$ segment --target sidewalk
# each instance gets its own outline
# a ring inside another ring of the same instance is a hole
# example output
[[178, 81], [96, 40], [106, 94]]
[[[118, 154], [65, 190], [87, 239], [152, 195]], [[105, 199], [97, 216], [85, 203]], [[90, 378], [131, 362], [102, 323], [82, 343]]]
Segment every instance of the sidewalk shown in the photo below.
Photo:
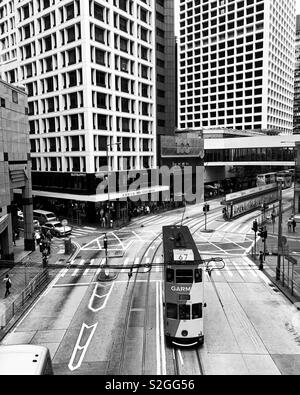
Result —
[[[274, 225], [270, 222], [266, 223], [266, 227], [268, 232], [268, 236], [266, 244], [266, 250], [270, 255], [266, 255], [263, 272], [267, 275], [274, 285], [280, 289], [291, 302], [300, 306], [300, 224], [298, 223], [294, 233], [293, 231], [289, 232], [287, 224], [288, 219], [292, 216], [292, 208], [290, 208], [284, 212], [282, 216], [282, 236], [286, 237], [285, 257], [281, 256], [280, 275], [280, 281], [276, 280], [276, 270], [278, 258], [277, 254], [278, 250], [278, 217], [277, 217]], [[264, 247], [262, 242], [260, 239], [257, 244], [257, 257], [260, 251], [264, 251]], [[298, 263], [294, 265], [289, 260], [288, 262], [287, 257], [291, 257]], [[259, 264], [258, 259], [256, 260], [253, 259], [258, 266]]]
[[[42, 285], [41, 279], [45, 277], [45, 271], [48, 277], [48, 273], [42, 265], [42, 255], [39, 246], [37, 246], [35, 251], [24, 251], [24, 239], [22, 238], [16, 240], [16, 246], [14, 246], [14, 251], [15, 261], [0, 265], [0, 329], [4, 328], [15, 314], [16, 313], [15, 308], [23, 306], [26, 301], [37, 291], [40, 284]], [[62, 263], [67, 262], [70, 257], [74, 252], [68, 255], [63, 254], [59, 254], [61, 247], [64, 243], [63, 239], [60, 241], [55, 240], [51, 247], [51, 254], [48, 259], [48, 264], [55, 264], [59, 258]], [[8, 273], [13, 285], [10, 290], [11, 294], [6, 298], [4, 298], [5, 292], [5, 284], [3, 280]], [[12, 268], [10, 267], [14, 264], [16, 265]]]

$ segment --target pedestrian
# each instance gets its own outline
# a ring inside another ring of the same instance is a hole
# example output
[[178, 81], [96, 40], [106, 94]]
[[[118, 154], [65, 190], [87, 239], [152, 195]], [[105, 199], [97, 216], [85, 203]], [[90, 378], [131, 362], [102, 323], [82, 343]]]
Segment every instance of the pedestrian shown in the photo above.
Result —
[[291, 216], [288, 220], [288, 232], [291, 232], [292, 222]]
[[4, 295], [5, 299], [10, 293], [10, 289], [12, 285], [12, 283], [10, 279], [8, 273], [3, 280], [3, 282], [5, 282], [6, 289], [5, 296]]
[[259, 259], [260, 264], [259, 265], [259, 270], [263, 270], [264, 254], [261, 250], [260, 252]]
[[15, 230], [13, 230], [13, 234], [12, 234], [14, 246], [16, 246], [16, 235]]
[[35, 235], [36, 245], [39, 246], [41, 237], [39, 232], [36, 232]]
[[292, 220], [293, 233], [294, 232], [295, 234], [296, 226], [296, 222], [294, 217]]

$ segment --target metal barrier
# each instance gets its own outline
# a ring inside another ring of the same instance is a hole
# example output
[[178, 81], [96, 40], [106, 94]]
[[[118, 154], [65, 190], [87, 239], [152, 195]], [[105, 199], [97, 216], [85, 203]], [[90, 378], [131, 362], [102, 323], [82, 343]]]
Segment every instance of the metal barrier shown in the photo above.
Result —
[[44, 270], [36, 276], [28, 285], [16, 299], [8, 306], [4, 306], [0, 312], [0, 329], [4, 328], [7, 324], [24, 305], [31, 297], [42, 285], [46, 283], [49, 277], [48, 270]]

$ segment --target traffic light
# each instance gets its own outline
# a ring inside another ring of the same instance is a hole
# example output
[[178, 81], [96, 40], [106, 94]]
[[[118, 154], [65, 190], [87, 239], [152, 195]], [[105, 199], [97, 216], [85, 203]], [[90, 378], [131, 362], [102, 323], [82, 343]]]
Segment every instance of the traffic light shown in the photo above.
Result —
[[253, 225], [252, 229], [256, 234], [258, 230], [258, 224], [256, 219], [254, 222], [253, 220]]
[[210, 210], [210, 205], [206, 204], [203, 206], [203, 212], [209, 212]]
[[104, 249], [107, 250], [108, 246], [108, 241], [106, 235], [105, 236], [103, 240], [104, 245]]
[[263, 236], [262, 240], [265, 241], [267, 239], [268, 233], [266, 228], [265, 228], [263, 234]]
[[264, 228], [262, 227], [260, 227], [258, 232], [258, 236], [262, 238], [263, 240], [264, 234]]

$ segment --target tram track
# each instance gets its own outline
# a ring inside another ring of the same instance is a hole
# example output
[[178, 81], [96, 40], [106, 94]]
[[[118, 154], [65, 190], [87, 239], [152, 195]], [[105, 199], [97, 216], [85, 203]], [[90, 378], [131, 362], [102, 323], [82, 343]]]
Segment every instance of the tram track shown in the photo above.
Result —
[[[139, 276], [147, 274], [145, 289], [145, 302], [144, 311], [143, 330], [142, 353], [141, 374], [143, 375], [147, 374], [146, 360], [147, 352], [147, 331], [149, 315], [149, 296], [151, 275], [151, 271], [155, 259], [163, 243], [161, 239], [162, 232], [158, 233], [154, 239], [148, 244], [143, 253], [140, 260], [140, 264], [144, 268], [146, 264], [145, 259], [153, 248], [155, 246], [150, 260], [148, 272], [141, 272], [140, 268], [136, 268], [131, 286], [130, 293], [128, 299], [125, 317], [124, 327], [121, 338], [121, 352], [118, 374], [123, 375], [125, 370], [126, 358], [126, 341], [128, 337], [129, 328], [132, 308], [134, 299], [136, 295], [138, 278]], [[193, 229], [192, 235], [204, 226], [204, 218], [199, 219], [199, 224], [195, 224], [190, 227]], [[195, 221], [195, 218], [187, 218], [174, 223], [174, 225], [182, 224], [182, 225], [186, 226]], [[196, 358], [199, 369], [199, 374], [203, 374], [200, 355], [197, 355], [198, 351], [194, 350], [196, 353]], [[214, 221], [219, 215], [207, 221], [208, 224]], [[188, 353], [188, 350], [184, 351]]]
[[176, 376], [185, 375], [197, 375], [204, 376], [205, 373], [199, 349], [196, 348], [192, 349], [182, 349], [175, 347], [172, 350], [174, 366], [174, 372]]

